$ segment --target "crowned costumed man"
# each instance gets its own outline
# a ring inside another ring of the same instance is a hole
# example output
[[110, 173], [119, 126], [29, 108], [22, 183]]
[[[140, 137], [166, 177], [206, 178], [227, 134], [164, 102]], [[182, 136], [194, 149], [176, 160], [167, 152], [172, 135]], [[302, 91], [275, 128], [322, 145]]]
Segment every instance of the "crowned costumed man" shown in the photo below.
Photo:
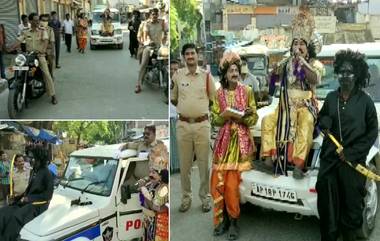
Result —
[[168, 186], [169, 180], [168, 166], [169, 154], [165, 145], [163, 144], [158, 144], [151, 149], [149, 153], [149, 181], [142, 186], [141, 189], [140, 200], [143, 207], [144, 221], [144, 241], [169, 241], [169, 190]]
[[264, 169], [269, 172], [283, 175], [287, 175], [287, 168], [289, 164], [294, 165], [293, 177], [297, 179], [302, 179], [304, 175], [303, 169], [310, 149], [312, 145], [314, 127], [318, 112], [317, 103], [315, 97], [315, 88], [320, 82], [324, 69], [322, 64], [316, 60], [316, 53], [321, 46], [317, 46], [317, 42], [311, 38], [317, 35], [314, 32], [315, 25], [313, 17], [306, 6], [301, 6], [298, 15], [292, 20], [292, 39], [290, 52], [290, 56], [277, 64], [271, 75], [270, 92], [273, 94], [275, 83], [278, 82], [280, 86], [280, 93], [279, 104], [274, 113], [264, 117], [262, 121], [261, 144], [261, 158], [265, 160]]

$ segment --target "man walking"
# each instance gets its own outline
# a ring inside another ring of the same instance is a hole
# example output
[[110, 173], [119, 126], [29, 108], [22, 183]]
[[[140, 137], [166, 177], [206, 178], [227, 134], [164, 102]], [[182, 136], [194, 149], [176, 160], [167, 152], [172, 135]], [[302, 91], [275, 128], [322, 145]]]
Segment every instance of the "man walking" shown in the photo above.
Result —
[[54, 32], [55, 40], [55, 62], [56, 66], [55, 66], [57, 69], [60, 68], [59, 62], [60, 50], [60, 38], [61, 28], [61, 24], [55, 11], [52, 11], [51, 14], [51, 19], [49, 23], [49, 26], [53, 28]]
[[67, 13], [66, 16], [66, 18], [63, 23], [63, 30], [65, 37], [65, 43], [67, 47], [67, 52], [71, 53], [71, 47], [72, 37], [74, 29], [74, 24], [72, 20], [70, 18], [70, 14]]
[[195, 153], [199, 169], [200, 181], [199, 197], [201, 198], [203, 212], [208, 212], [211, 208], [210, 204], [209, 183], [209, 169], [210, 139], [209, 106], [210, 100], [212, 100], [216, 91], [214, 83], [211, 75], [203, 70], [197, 65], [198, 59], [196, 47], [193, 43], [183, 45], [182, 52], [186, 63], [186, 67], [178, 70], [173, 76], [173, 86], [171, 94], [171, 102], [177, 107], [178, 119], [176, 128], [177, 132], [177, 139], [180, 163], [182, 194], [182, 202], [179, 211], [185, 212], [190, 208], [192, 198], [191, 183], [190, 179], [193, 160]]
[[10, 168], [10, 162], [9, 162], [7, 154], [3, 151], [1, 149], [0, 154], [0, 192], [1, 190], [4, 205], [6, 205], [7, 199], [8, 194], [9, 196], [10, 188], [9, 178]]

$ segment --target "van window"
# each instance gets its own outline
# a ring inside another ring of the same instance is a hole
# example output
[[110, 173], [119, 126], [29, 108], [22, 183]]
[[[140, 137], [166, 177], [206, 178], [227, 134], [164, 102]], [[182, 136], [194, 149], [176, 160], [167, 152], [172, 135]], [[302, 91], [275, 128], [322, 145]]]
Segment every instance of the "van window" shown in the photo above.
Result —
[[[333, 67], [333, 63], [334, 57], [330, 57], [328, 58], [323, 58], [319, 59], [324, 65], [326, 72], [325, 76], [321, 78], [322, 80], [321, 84], [317, 88], [316, 92], [317, 98], [323, 100], [327, 95], [331, 91], [335, 90], [340, 86], [334, 74]], [[370, 81], [370, 85], [364, 90], [369, 93], [373, 100], [376, 102], [380, 101], [380, 56], [378, 57], [368, 57], [367, 62], [369, 66], [369, 70], [371, 77]]]
[[117, 170], [118, 161], [117, 160], [101, 158], [89, 157], [70, 157], [70, 160], [65, 172], [63, 179], [66, 183], [62, 184], [75, 189], [103, 196], [109, 196], [111, 193], [115, 175]]

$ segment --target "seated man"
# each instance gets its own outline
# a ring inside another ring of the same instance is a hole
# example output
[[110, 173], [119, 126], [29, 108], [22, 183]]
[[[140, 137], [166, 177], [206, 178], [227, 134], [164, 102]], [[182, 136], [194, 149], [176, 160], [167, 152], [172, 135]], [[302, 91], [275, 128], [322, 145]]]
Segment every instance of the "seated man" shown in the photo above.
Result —
[[305, 161], [312, 146], [314, 126], [318, 112], [317, 103], [315, 97], [315, 87], [320, 83], [323, 70], [323, 65], [315, 59], [316, 55], [315, 49], [311, 39], [313, 32], [314, 21], [311, 14], [304, 10], [300, 10], [300, 12], [293, 21], [293, 38], [291, 46], [291, 56], [280, 62], [272, 74], [271, 81], [273, 86], [275, 81], [279, 81], [281, 86], [279, 104], [274, 113], [264, 117], [262, 121], [261, 144], [261, 156], [265, 161], [265, 170], [271, 172], [275, 171], [276, 174], [287, 175], [287, 166], [290, 164], [294, 165], [293, 177], [297, 179], [303, 178], [304, 174], [303, 172]]
[[111, 13], [109, 9], [106, 9], [103, 15], [103, 21], [101, 25], [101, 30], [100, 32], [102, 36], [113, 36], [114, 32], [114, 27], [112, 23], [112, 20]]

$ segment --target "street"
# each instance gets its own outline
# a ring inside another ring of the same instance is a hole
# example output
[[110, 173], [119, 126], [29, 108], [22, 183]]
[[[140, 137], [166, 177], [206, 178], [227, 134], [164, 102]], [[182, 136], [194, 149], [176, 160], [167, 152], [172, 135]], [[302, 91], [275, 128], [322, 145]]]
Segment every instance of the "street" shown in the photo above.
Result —
[[[142, 119], [162, 119], [167, 118], [168, 112], [168, 107], [164, 102], [164, 94], [155, 87], [147, 86], [143, 86], [143, 91], [138, 95], [134, 93], [139, 67], [138, 60], [131, 58], [128, 50], [129, 40], [128, 34], [124, 33], [124, 50], [119, 50], [112, 47], [101, 47], [95, 50], [89, 50], [89, 42], [87, 45], [87, 49], [84, 55], [79, 53], [76, 49], [75, 39], [73, 37], [72, 49], [71, 53], [66, 52], [66, 47], [63, 40], [61, 43], [60, 69], [56, 69], [54, 73], [56, 79], [55, 84], [56, 94], [58, 101], [58, 105], [52, 105], [47, 95], [31, 102], [29, 108], [24, 110], [19, 117], [21, 119]], [[7, 90], [0, 95], [0, 119], [8, 119], [8, 114], [6, 108], [7, 98]]]
[[[240, 234], [239, 241], [316, 241], [320, 241], [319, 226], [319, 220], [315, 217], [305, 217], [301, 220], [295, 220], [293, 214], [282, 212], [277, 212], [260, 208], [250, 204], [246, 204], [241, 207], [241, 217], [238, 223], [240, 230]], [[181, 200], [180, 175], [177, 173], [170, 176], [171, 187], [170, 206], [171, 211], [170, 226], [171, 240], [182, 241], [192, 240], [213, 241], [222, 241], [227, 240], [227, 236], [223, 235], [218, 237], [213, 237], [213, 212], [203, 213], [201, 209], [201, 203], [198, 197], [199, 179], [198, 168], [193, 166], [192, 179], [192, 186], [193, 194], [192, 205], [189, 211], [181, 214], [178, 210]], [[380, 213], [378, 209], [376, 224], [375, 228], [370, 237], [369, 241], [375, 241], [379, 240], [380, 234]]]

